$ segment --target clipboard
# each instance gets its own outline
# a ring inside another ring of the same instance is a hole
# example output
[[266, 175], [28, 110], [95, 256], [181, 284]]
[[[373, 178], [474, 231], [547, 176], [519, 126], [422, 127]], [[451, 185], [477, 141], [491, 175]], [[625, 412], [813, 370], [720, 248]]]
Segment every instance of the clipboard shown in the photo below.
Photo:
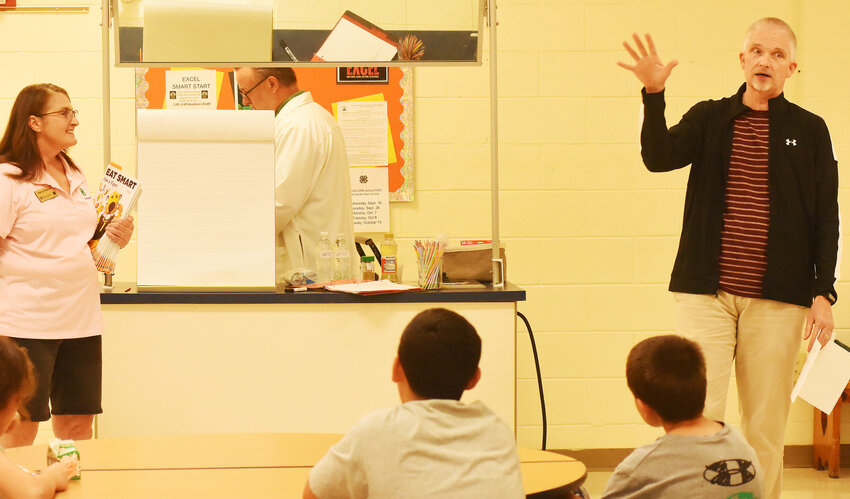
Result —
[[346, 10], [310, 61], [315, 62], [362, 61], [386, 62], [397, 58], [397, 43], [393, 41], [387, 32], [352, 12]]

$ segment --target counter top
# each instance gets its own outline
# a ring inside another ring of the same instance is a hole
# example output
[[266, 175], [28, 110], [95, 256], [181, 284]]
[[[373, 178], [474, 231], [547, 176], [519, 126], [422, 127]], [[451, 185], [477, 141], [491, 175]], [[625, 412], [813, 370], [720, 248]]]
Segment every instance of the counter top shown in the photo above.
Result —
[[491, 285], [471, 288], [452, 288], [446, 285], [442, 290], [424, 291], [414, 291], [363, 296], [330, 291], [282, 292], [243, 292], [215, 290], [203, 291], [139, 291], [134, 283], [115, 283], [112, 290], [101, 292], [101, 303], [105, 305], [118, 304], [260, 304], [269, 303], [292, 304], [341, 303], [423, 303], [480, 302], [509, 302], [526, 301], [526, 291], [508, 282], [502, 288], [495, 288]]

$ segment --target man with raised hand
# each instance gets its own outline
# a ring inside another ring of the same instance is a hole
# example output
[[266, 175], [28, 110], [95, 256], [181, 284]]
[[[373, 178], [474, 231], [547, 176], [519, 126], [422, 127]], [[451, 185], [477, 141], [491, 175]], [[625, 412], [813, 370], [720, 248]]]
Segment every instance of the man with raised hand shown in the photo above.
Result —
[[641, 80], [644, 112], [641, 140], [643, 162], [651, 172], [669, 171], [691, 165], [685, 202], [682, 232], [669, 288], [674, 294], [678, 331], [699, 343], [706, 357], [708, 385], [705, 415], [723, 422], [731, 367], [735, 363], [743, 433], [756, 451], [765, 473], [765, 497], [779, 497], [786, 423], [800, 331], [811, 347], [816, 337], [825, 344], [834, 330], [831, 306], [838, 298], [834, 287], [839, 249], [838, 175], [829, 132], [823, 119], [784, 99], [784, 82], [796, 72], [796, 39], [792, 29], [779, 18], [762, 18], [749, 27], [739, 59], [746, 80], [734, 96], [697, 103], [669, 130], [664, 117], [666, 82], [678, 61], [663, 63], [649, 34], [645, 43], [633, 34], [635, 48], [623, 43], [635, 64], [617, 63]]

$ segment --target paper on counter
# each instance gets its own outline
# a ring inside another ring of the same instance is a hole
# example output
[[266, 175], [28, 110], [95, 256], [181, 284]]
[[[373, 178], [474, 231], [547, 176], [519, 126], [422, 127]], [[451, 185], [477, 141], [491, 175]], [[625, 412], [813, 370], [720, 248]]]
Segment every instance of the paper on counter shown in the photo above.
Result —
[[376, 294], [402, 292], [421, 289], [415, 286], [396, 283], [386, 280], [369, 281], [350, 284], [332, 285], [326, 286], [326, 290], [342, 292], [353, 294]]
[[838, 399], [850, 380], [850, 349], [833, 338], [826, 346], [821, 347], [820, 342], [815, 341], [791, 395], [792, 402], [799, 396], [826, 414], [831, 413]]

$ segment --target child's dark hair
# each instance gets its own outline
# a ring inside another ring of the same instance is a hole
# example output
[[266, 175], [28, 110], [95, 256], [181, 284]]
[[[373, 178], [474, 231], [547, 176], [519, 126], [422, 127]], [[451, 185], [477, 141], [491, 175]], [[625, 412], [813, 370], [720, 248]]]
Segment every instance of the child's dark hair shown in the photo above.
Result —
[[642, 401], [655, 411], [666, 422], [675, 423], [698, 418], [704, 410], [706, 391], [706, 375], [704, 358], [698, 345], [684, 337], [673, 335], [663, 335], [649, 338], [638, 343], [631, 351], [628, 357], [626, 369], [627, 383], [634, 396]]
[[475, 374], [481, 356], [481, 340], [473, 326], [464, 317], [450, 310], [437, 308], [421, 311], [406, 327], [401, 337], [398, 352], [399, 361], [411, 388], [418, 396], [430, 399], [451, 399], [458, 400]]
[[0, 336], [0, 408], [5, 408], [16, 394], [21, 394], [21, 405], [18, 409], [24, 416], [28, 416], [25, 409], [27, 403], [33, 395], [36, 385], [33, 370], [33, 366], [24, 348], [5, 336]]

